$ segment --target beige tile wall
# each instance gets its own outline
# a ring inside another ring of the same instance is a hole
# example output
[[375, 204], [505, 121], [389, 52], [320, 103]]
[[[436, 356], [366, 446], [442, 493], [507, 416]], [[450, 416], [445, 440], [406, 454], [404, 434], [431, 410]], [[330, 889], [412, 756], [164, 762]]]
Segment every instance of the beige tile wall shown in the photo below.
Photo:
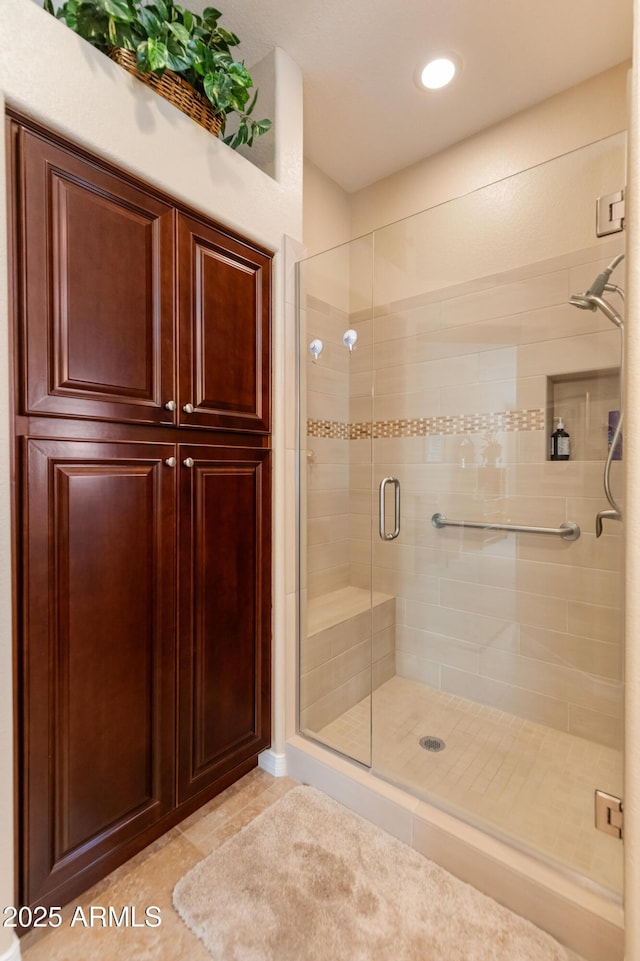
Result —
[[[436, 303], [434, 295], [385, 308], [374, 329], [375, 421], [430, 417], [443, 432], [375, 440], [375, 475], [396, 474], [403, 484], [403, 530], [400, 539], [389, 544], [374, 540], [373, 584], [397, 597], [396, 672], [445, 690], [590, 739], [619, 746], [621, 742], [621, 668], [622, 542], [619, 528], [609, 522], [601, 539], [595, 539], [595, 513], [606, 506], [602, 480], [607, 424], [592, 425], [601, 441], [598, 459], [548, 462], [548, 378], [619, 366], [619, 333], [601, 316], [569, 306], [569, 294], [586, 288], [612, 255], [609, 248], [588, 251], [480, 282], [473, 291], [448, 289]], [[454, 519], [557, 527], [564, 520], [574, 520], [583, 528], [580, 541], [567, 542], [538, 535], [433, 528], [430, 518], [437, 510]], [[622, 481], [620, 465], [614, 465], [614, 488], [620, 494]], [[364, 564], [352, 568], [352, 577], [366, 576]], [[370, 322], [363, 321], [363, 337], [372, 338]], [[471, 415], [486, 415], [476, 426]]]
[[[305, 510], [300, 514], [305, 526], [301, 540], [305, 545], [303, 620], [300, 633], [300, 724], [304, 731], [316, 732], [349, 709], [395, 673], [395, 597], [379, 592], [372, 599], [370, 574], [366, 584], [352, 578], [353, 544], [358, 544], [358, 561], [370, 570], [371, 495], [371, 429], [366, 429], [370, 440], [362, 439], [354, 445], [350, 406], [350, 385], [354, 377], [354, 357], [343, 344], [343, 333], [351, 326], [347, 312], [311, 297], [306, 297], [303, 351], [306, 408], [302, 411], [305, 427], [301, 441]], [[369, 406], [362, 410], [363, 423], [371, 424], [371, 373], [363, 375], [356, 369], [355, 375]], [[368, 478], [366, 497], [359, 503], [353, 489], [354, 464]], [[309, 341], [319, 337], [325, 346], [316, 363], [308, 350]], [[360, 757], [365, 764], [370, 758]]]
[[[588, 371], [579, 388], [597, 395], [597, 370], [613, 370], [620, 364], [620, 335], [601, 315], [569, 306], [570, 293], [585, 289], [617, 250], [610, 244], [384, 307], [349, 315], [312, 300], [306, 302], [310, 336], [322, 336], [327, 345], [318, 366], [308, 363], [308, 596], [318, 599], [347, 585], [396, 597], [395, 668], [399, 674], [605, 744], [620, 745], [622, 690], [621, 671], [622, 541], [620, 529], [611, 521], [600, 539], [595, 538], [595, 514], [606, 505], [602, 479], [607, 441], [603, 412], [593, 404], [591, 460], [548, 461], [550, 380]], [[540, 535], [434, 528], [430, 519], [437, 510], [454, 519], [555, 527], [569, 519], [581, 525], [581, 538], [574, 543]], [[399, 539], [387, 543], [377, 536], [377, 484], [385, 475], [399, 476], [402, 487], [402, 529]], [[348, 325], [358, 330], [358, 347], [350, 356], [340, 341]], [[622, 494], [622, 464], [614, 464], [613, 489]], [[584, 430], [585, 416], [575, 426], [567, 419], [568, 432]], [[586, 451], [582, 436], [575, 434], [575, 450]], [[618, 267], [616, 282], [624, 284], [623, 271]]]
[[[303, 359], [306, 385], [304, 418], [315, 421], [326, 420], [337, 426], [332, 436], [312, 436], [304, 438], [301, 456], [306, 462], [306, 585], [309, 599], [349, 586], [349, 526], [350, 448], [348, 439], [349, 407], [349, 356], [342, 342], [343, 333], [349, 326], [349, 314], [309, 296], [306, 305], [306, 325]], [[323, 350], [316, 364], [307, 348], [309, 343], [317, 337], [323, 341]]]

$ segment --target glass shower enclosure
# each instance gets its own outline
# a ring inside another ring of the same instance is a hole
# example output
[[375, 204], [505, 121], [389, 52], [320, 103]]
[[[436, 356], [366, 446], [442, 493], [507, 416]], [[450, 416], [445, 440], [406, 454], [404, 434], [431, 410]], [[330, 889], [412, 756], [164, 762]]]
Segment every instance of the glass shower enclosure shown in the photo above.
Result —
[[[300, 577], [299, 724], [302, 733], [370, 768], [380, 776], [570, 874], [617, 895], [622, 890], [622, 843], [594, 826], [594, 791], [622, 796], [622, 682], [623, 523], [606, 515], [596, 537], [596, 517], [607, 507], [603, 471], [620, 405], [621, 332], [601, 310], [571, 303], [624, 248], [624, 234], [595, 238], [594, 200], [624, 184], [625, 138], [618, 134], [303, 261], [300, 265]], [[623, 316], [624, 267], [618, 262], [603, 297]], [[610, 457], [610, 489], [623, 505], [621, 444]], [[569, 438], [569, 456], [551, 460], [551, 439], [561, 417]]]

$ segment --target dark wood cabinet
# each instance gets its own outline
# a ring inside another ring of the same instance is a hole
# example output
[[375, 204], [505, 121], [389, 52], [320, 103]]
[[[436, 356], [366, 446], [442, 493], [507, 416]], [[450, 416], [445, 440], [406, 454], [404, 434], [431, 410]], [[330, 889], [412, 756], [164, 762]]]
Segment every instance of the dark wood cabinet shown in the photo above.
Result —
[[270, 469], [268, 452], [181, 445], [179, 555], [180, 565], [178, 797], [182, 802], [216, 781], [220, 775], [264, 747], [264, 720], [269, 714], [269, 686], [262, 661], [271, 626], [261, 599], [269, 590], [270, 560], [265, 549], [268, 544]]
[[179, 417], [180, 424], [233, 430], [267, 432], [270, 428], [270, 383], [268, 359], [270, 355], [269, 290], [269, 262], [267, 257], [226, 236], [215, 228], [191, 217], [179, 213], [177, 225], [178, 251], [178, 305], [180, 322]]
[[23, 676], [27, 684], [23, 718], [22, 780], [26, 790], [24, 815], [25, 841], [24, 853], [28, 900], [40, 902], [114, 847], [136, 836], [173, 809], [174, 793], [171, 759], [175, 753], [175, 700], [173, 691], [175, 668], [175, 471], [167, 468], [164, 461], [175, 453], [173, 445], [86, 442], [65, 440], [31, 439], [23, 440], [23, 499], [28, 519], [21, 552], [24, 558], [23, 609], [28, 631], [24, 647]]
[[271, 598], [270, 334], [271, 254], [20, 117], [9, 118], [16, 469], [17, 639], [19, 900], [24, 904], [64, 904], [255, 765], [258, 753], [270, 744]]
[[270, 254], [181, 209], [93, 161], [24, 127], [15, 128], [20, 257], [26, 277], [19, 343], [21, 361], [19, 389], [21, 408], [27, 414], [77, 417], [146, 424], [167, 424], [268, 434], [270, 427]]
[[86, 159], [26, 128], [14, 127], [16, 196], [19, 200], [17, 241], [24, 276], [23, 301], [19, 321], [19, 401], [24, 413], [96, 418], [115, 421], [155, 424], [173, 424], [175, 415], [163, 406], [176, 396], [174, 290], [174, 211], [170, 205]]

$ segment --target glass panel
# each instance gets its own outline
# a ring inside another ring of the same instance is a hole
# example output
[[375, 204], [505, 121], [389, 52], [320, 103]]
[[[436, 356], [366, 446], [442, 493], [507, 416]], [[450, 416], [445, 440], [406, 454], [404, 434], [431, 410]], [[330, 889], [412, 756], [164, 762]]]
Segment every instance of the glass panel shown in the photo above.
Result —
[[[622, 405], [620, 382], [624, 278], [623, 235], [594, 239], [594, 199], [624, 184], [625, 137], [620, 134], [435, 208], [301, 263], [301, 539], [300, 724], [303, 732], [373, 768], [376, 773], [526, 851], [618, 894], [622, 887], [622, 844], [594, 827], [594, 790], [622, 796], [622, 588], [623, 528], [614, 515], [624, 502], [621, 451], [612, 457], [605, 486], [605, 463]], [[584, 296], [605, 266], [613, 267], [603, 306]], [[569, 521], [581, 528], [578, 540], [549, 533], [502, 530], [510, 526], [560, 529]], [[551, 438], [561, 416], [564, 426], [559, 460], [551, 457]], [[342, 339], [348, 329], [358, 336], [352, 353]], [[308, 346], [321, 339], [323, 351], [315, 359]]]
[[308, 259], [299, 265], [300, 299], [300, 564], [301, 568], [299, 713], [301, 731], [363, 764], [370, 765], [372, 640], [371, 555], [372, 498], [371, 493], [371, 338], [372, 240], [370, 236]]
[[[385, 477], [397, 477], [401, 487], [401, 529], [397, 539], [373, 539], [374, 648], [373, 663], [372, 768], [382, 776], [518, 846], [618, 893], [622, 887], [622, 843], [594, 827], [594, 790], [622, 796], [622, 525], [605, 518], [602, 537], [596, 537], [596, 514], [609, 507], [602, 482], [609, 437], [620, 403], [621, 330], [601, 312], [569, 305], [570, 294], [587, 291], [598, 273], [623, 249], [623, 234], [595, 240], [594, 199], [624, 184], [625, 140], [620, 134], [376, 232], [373, 305], [374, 487]], [[568, 541], [556, 534], [503, 531], [490, 525], [558, 527], [569, 520], [581, 526], [581, 537]], [[572, 446], [569, 459], [550, 460], [550, 437], [561, 415]], [[436, 512], [451, 520], [477, 522], [483, 528], [433, 527]], [[611, 489], [622, 504], [621, 460], [612, 461]], [[625, 309], [615, 290], [603, 294], [620, 314]], [[624, 288], [624, 265], [617, 265], [610, 280]], [[388, 526], [392, 526], [393, 498], [387, 495]]]

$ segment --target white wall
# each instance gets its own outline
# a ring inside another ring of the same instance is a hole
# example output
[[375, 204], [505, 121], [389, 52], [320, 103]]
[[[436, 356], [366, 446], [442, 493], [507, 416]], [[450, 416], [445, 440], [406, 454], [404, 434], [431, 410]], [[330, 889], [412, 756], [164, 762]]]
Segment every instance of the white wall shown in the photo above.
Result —
[[629, 63], [624, 63], [592, 78], [418, 163], [351, 194], [347, 193], [308, 160], [304, 164], [304, 242], [310, 256], [384, 226], [530, 168], [627, 128], [626, 88]]
[[399, 221], [375, 233], [376, 266], [374, 284], [374, 301], [377, 306], [485, 277], [524, 267], [596, 245], [606, 245], [606, 239], [598, 241], [595, 234], [595, 199], [620, 189], [625, 184], [626, 136], [620, 133], [519, 172], [413, 217]]
[[[375, 301], [381, 303], [513, 268], [592, 245], [595, 197], [621, 188], [620, 173], [625, 164], [628, 62], [598, 75], [444, 151], [350, 195], [305, 159], [303, 240], [309, 256], [359, 237], [362, 241], [309, 265], [305, 273], [310, 293], [352, 312], [371, 307], [371, 246], [364, 238], [376, 229], [376, 258], [386, 260], [383, 284], [379, 270], [375, 281]], [[464, 235], [464, 245], [451, 257], [452, 245], [440, 241], [444, 237]], [[412, 216], [421, 211], [429, 211], [422, 219]], [[593, 143], [588, 155], [579, 149]], [[542, 199], [533, 205], [531, 195]]]
[[[29, 0], [2, 0], [0, 15], [0, 108], [9, 104], [252, 239], [276, 251], [274, 321], [276, 355], [283, 351], [284, 284], [282, 251], [284, 234], [300, 240], [302, 229], [302, 87], [300, 70], [281, 49], [274, 51], [271, 73], [276, 82], [274, 97], [274, 179], [204, 131]], [[8, 318], [5, 149], [3, 124], [0, 147], [0, 905], [14, 904], [13, 744], [10, 495], [12, 479], [10, 468]], [[0, 927], [0, 958], [9, 957], [13, 943], [11, 932]], [[282, 421], [283, 390], [274, 390], [276, 425]], [[280, 620], [283, 589], [276, 571], [276, 621]], [[282, 456], [283, 438], [275, 436], [276, 461]], [[284, 522], [279, 514], [275, 520], [277, 541]]]
[[437, 205], [623, 130], [627, 128], [626, 87], [629, 64], [621, 64], [463, 141], [444, 151], [351, 195], [351, 236], [356, 237], [373, 229]]
[[305, 157], [303, 179], [304, 200], [303, 219], [303, 237], [308, 257], [346, 242], [351, 238], [350, 229], [350, 199], [348, 194], [309, 160]]

